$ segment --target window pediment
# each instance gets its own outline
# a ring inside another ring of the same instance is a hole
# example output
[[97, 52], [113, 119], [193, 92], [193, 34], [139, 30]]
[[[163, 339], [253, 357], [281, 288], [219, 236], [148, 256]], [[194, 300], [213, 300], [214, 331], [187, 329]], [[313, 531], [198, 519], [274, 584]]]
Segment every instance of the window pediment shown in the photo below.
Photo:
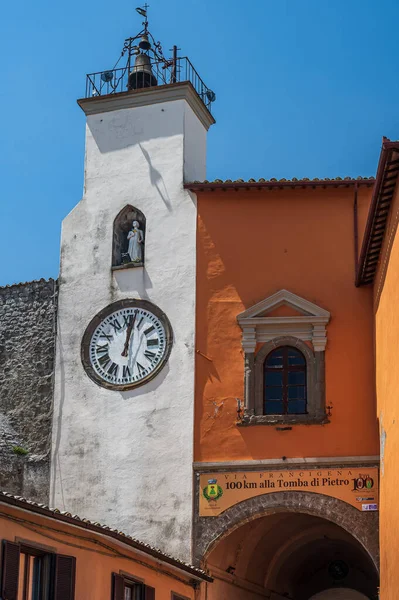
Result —
[[[237, 320], [243, 332], [242, 343], [245, 352], [254, 352], [257, 343], [264, 343], [280, 336], [293, 336], [304, 341], [311, 341], [315, 352], [324, 352], [327, 340], [326, 327], [330, 319], [330, 313], [319, 306], [293, 293], [283, 289], [256, 304], [237, 316]], [[277, 309], [285, 306], [291, 309], [285, 314]]]

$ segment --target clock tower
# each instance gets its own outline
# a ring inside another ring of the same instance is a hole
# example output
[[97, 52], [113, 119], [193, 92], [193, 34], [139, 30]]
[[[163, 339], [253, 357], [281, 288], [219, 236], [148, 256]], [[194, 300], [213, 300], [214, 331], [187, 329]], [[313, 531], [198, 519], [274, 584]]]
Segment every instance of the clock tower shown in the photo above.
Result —
[[205, 179], [206, 132], [214, 121], [209, 109], [214, 96], [198, 76], [188, 59], [179, 58], [175, 47], [172, 59], [165, 58], [160, 45], [150, 35], [145, 9], [137, 9], [144, 19], [142, 32], [125, 42], [121, 64], [114, 69], [87, 76], [86, 97], [77, 101], [87, 117], [84, 196], [63, 222], [62, 231], [52, 445], [50, 504], [119, 529], [186, 560], [191, 559], [192, 493], [196, 253], [196, 199], [183, 185], [184, 181]]

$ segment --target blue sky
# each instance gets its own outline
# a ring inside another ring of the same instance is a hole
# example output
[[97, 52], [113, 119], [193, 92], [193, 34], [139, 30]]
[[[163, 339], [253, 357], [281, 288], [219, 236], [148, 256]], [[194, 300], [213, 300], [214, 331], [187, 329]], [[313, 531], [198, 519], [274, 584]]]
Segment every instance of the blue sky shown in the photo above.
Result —
[[[399, 136], [399, 113], [398, 38], [399, 3], [394, 0], [255, 0], [248, 2], [229, 0], [149, 0], [150, 29], [166, 50], [176, 43], [191, 60], [207, 84], [218, 94], [214, 112], [217, 122], [208, 135], [208, 178], [238, 178], [368, 176], [375, 174], [382, 134], [397, 140]], [[134, 9], [138, 4], [122, 0], [71, 0], [62, 3], [51, 0], [23, 0], [3, 3], [0, 30], [1, 82], [0, 89], [1, 128], [0, 147], [1, 202], [0, 207], [0, 285], [58, 275], [61, 221], [82, 195], [84, 147], [84, 116], [75, 101], [85, 93], [85, 73], [111, 68], [121, 52], [124, 38], [139, 31], [141, 20]]]

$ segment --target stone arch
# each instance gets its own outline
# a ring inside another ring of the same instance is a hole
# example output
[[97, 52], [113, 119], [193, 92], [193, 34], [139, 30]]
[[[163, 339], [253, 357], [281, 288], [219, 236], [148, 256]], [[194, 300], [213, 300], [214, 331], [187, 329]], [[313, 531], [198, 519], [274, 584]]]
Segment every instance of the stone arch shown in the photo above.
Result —
[[309, 600], [368, 600], [366, 596], [355, 590], [346, 588], [336, 588], [334, 589], [326, 590], [315, 595]]
[[298, 349], [304, 355], [306, 360], [310, 362], [314, 360], [314, 353], [310, 346], [308, 345], [298, 337], [285, 335], [277, 337], [269, 341], [264, 343], [255, 356], [255, 365], [262, 365], [265, 359], [271, 351], [280, 347], [287, 346], [291, 346]]
[[229, 508], [217, 518], [198, 517], [195, 529], [195, 560], [197, 564], [204, 564], [208, 555], [221, 540], [246, 523], [279, 512], [302, 513], [318, 517], [334, 523], [345, 530], [361, 545], [372, 561], [377, 571], [379, 566], [378, 535], [378, 512], [363, 513], [345, 502], [322, 494], [302, 492], [279, 492], [258, 496], [248, 499]]
[[[113, 224], [112, 266], [115, 267], [121, 266], [132, 267], [143, 266], [145, 258], [145, 246], [146, 224], [146, 219], [144, 213], [132, 205], [126, 205], [118, 214], [115, 218]], [[131, 228], [133, 221], [138, 221], [144, 237], [144, 240], [142, 244], [142, 255], [143, 259], [141, 263], [132, 263], [126, 255], [128, 247], [127, 235]]]

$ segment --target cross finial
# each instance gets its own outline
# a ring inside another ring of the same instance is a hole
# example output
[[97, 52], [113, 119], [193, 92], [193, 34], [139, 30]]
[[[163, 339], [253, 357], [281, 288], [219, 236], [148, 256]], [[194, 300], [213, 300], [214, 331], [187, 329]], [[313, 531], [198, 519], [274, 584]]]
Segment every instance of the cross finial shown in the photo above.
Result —
[[144, 7], [137, 7], [136, 10], [140, 15], [145, 17], [146, 19], [147, 17], [147, 10], [149, 7], [150, 6], [146, 3], [142, 6]]
[[136, 8], [136, 12], [145, 18], [143, 23], [145, 30], [146, 34], [147, 33], [148, 23], [147, 10], [149, 7], [150, 6], [146, 3], [142, 6], [144, 7], [138, 7]]

